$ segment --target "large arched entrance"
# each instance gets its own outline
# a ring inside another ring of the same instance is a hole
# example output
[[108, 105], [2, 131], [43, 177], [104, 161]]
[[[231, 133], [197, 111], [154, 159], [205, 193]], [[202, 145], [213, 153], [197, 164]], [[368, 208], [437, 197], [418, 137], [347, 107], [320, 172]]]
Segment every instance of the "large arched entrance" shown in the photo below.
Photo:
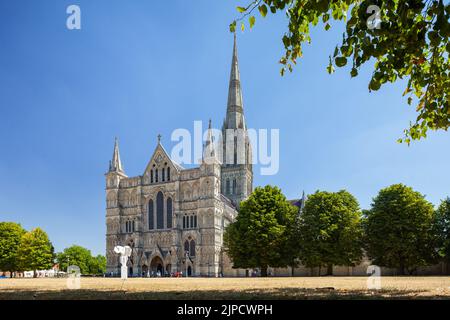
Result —
[[153, 258], [150, 265], [151, 275], [154, 276], [163, 276], [164, 274], [164, 265], [162, 259], [158, 256], [157, 256]]
[[189, 266], [188, 265], [187, 272], [188, 277], [192, 276], [192, 268], [193, 267]]

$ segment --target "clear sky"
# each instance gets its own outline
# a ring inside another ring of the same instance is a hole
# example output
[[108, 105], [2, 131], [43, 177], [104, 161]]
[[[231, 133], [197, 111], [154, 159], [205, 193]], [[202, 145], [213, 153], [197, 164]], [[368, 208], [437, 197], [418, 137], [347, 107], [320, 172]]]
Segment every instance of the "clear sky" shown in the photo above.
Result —
[[[121, 157], [128, 176], [142, 175], [156, 145], [157, 135], [161, 132], [163, 144], [169, 151], [174, 144], [169, 137], [175, 128], [193, 129], [193, 120], [211, 120], [219, 128], [225, 114], [232, 48], [232, 38], [227, 25], [238, 15], [234, 7], [247, 2], [224, 0], [166, 1], [120, 0], [40, 1], [2, 0], [0, 7], [0, 221], [17, 221], [28, 229], [39, 226], [46, 230], [58, 251], [72, 244], [82, 245], [97, 253], [105, 253], [105, 194], [104, 177], [113, 149], [114, 136], [119, 136]], [[402, 182], [425, 194], [427, 199], [435, 204], [450, 194], [450, 133], [432, 133], [425, 141], [415, 142], [410, 147], [395, 143], [414, 116], [414, 110], [402, 96], [404, 83], [386, 86], [376, 93], [369, 93], [367, 87], [372, 67], [368, 65], [356, 79], [350, 79], [349, 69], [339, 69], [332, 76], [326, 73], [327, 58], [341, 38], [343, 27], [337, 23], [326, 33], [321, 26], [314, 29], [312, 44], [305, 47], [304, 54], [293, 74], [280, 78], [278, 61], [283, 52], [281, 38], [287, 23], [283, 14], [257, 19], [254, 30], [238, 34], [238, 49], [246, 119], [249, 128], [280, 128], [280, 172], [273, 176], [255, 176], [255, 185], [279, 185], [288, 198], [299, 197], [303, 191], [311, 193], [318, 189], [333, 191], [346, 189], [355, 195], [363, 208], [368, 208], [379, 189], [394, 183]], [[82, 29], [69, 31], [66, 27], [66, 7], [74, 3], [81, 7]]]

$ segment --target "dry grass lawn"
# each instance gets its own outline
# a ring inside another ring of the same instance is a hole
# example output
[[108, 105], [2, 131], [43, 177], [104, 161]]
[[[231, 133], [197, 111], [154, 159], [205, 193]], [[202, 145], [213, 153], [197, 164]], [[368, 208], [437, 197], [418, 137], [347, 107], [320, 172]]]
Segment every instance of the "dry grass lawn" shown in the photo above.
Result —
[[450, 299], [450, 277], [382, 277], [382, 290], [367, 290], [367, 277], [298, 277], [294, 278], [155, 278], [147, 279], [135, 278], [124, 281], [116, 278], [81, 278], [81, 290], [67, 290], [66, 279], [51, 279], [46, 278], [32, 279], [0, 279], [0, 299], [250, 299], [254, 300], [269, 299]]

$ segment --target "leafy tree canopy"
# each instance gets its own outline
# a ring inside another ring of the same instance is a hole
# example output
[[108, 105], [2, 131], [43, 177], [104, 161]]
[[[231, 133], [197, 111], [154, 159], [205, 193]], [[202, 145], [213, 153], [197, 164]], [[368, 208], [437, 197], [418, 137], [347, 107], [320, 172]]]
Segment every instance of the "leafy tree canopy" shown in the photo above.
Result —
[[41, 228], [36, 228], [31, 231], [24, 234], [21, 239], [20, 247], [17, 254], [18, 259], [21, 270], [45, 270], [49, 269], [53, 266], [54, 254], [54, 249], [46, 233]]
[[0, 222], [0, 270], [13, 272], [19, 269], [17, 255], [22, 237], [26, 232], [19, 224], [11, 222]]
[[79, 267], [82, 274], [100, 274], [106, 272], [106, 257], [99, 255], [95, 257], [92, 256], [91, 251], [83, 247], [76, 245], [72, 246], [67, 248], [62, 252], [57, 254], [57, 261], [61, 270], [67, 270], [68, 266], [75, 265]]
[[407, 269], [411, 274], [417, 267], [427, 265], [433, 262], [436, 254], [435, 247], [436, 243], [433, 228], [434, 210], [432, 204], [425, 200], [423, 195], [402, 184], [396, 184], [381, 190], [373, 200], [370, 210], [365, 211], [366, 218], [364, 223], [366, 237], [365, 242], [368, 255], [376, 265], [394, 268], [398, 268], [400, 274], [404, 274]]
[[300, 230], [299, 234], [300, 242], [300, 259], [305, 266], [310, 267], [318, 267], [327, 266], [331, 275], [333, 265], [354, 265], [360, 261], [362, 257], [361, 241], [362, 237], [361, 214], [357, 200], [353, 195], [343, 190], [338, 192], [331, 192], [319, 191], [309, 196], [306, 202], [300, 218]]
[[448, 197], [442, 201], [436, 211], [435, 218], [435, 232], [438, 238], [439, 255], [447, 262], [450, 262], [450, 197]]
[[96, 255], [98, 256], [92, 257], [90, 265], [89, 272], [92, 274], [104, 274], [106, 271], [106, 265], [107, 261], [105, 256], [101, 255]]
[[345, 20], [346, 27], [341, 44], [337, 45], [329, 60], [327, 71], [332, 74], [336, 68], [351, 65], [351, 76], [356, 77], [361, 66], [370, 61], [375, 61], [373, 73], [368, 87], [370, 91], [376, 91], [387, 82], [394, 82], [400, 79], [408, 80], [403, 96], [408, 96], [407, 103], [416, 105], [417, 117], [404, 132], [404, 137], [398, 140], [409, 144], [412, 140], [426, 137], [427, 130], [447, 130], [450, 125], [450, 79], [449, 75], [450, 65], [449, 61], [450, 45], [448, 40], [450, 36], [450, 4], [440, 0], [375, 0], [371, 1], [351, 0], [255, 0], [243, 7], [236, 7], [242, 16], [230, 24], [230, 30], [234, 32], [239, 21], [243, 31], [244, 27], [243, 19], [247, 17], [250, 28], [256, 23], [254, 12], [258, 11], [263, 18], [269, 13], [285, 12], [288, 20], [287, 30], [281, 39], [286, 51], [280, 62], [283, 66], [281, 70], [282, 76], [287, 68], [290, 72], [303, 53], [302, 44], [311, 42], [310, 28], [322, 21], [326, 30], [330, 29], [332, 20]]
[[289, 250], [285, 249], [289, 244], [288, 238], [289, 232], [289, 226], [293, 225], [299, 208], [292, 205], [285, 197], [279, 188], [270, 186], [256, 188], [247, 200], [241, 202], [240, 210], [235, 222], [229, 225], [226, 229], [224, 240], [227, 251], [233, 262], [233, 266], [237, 268], [261, 268], [261, 276], [267, 276], [267, 266], [276, 267], [285, 267], [291, 263], [293, 258], [286, 254]]

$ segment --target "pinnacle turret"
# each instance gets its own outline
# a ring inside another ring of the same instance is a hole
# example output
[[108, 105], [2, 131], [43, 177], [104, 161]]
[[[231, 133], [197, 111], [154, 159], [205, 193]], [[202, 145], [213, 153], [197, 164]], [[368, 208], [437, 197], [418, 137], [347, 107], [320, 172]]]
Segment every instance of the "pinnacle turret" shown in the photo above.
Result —
[[122, 163], [120, 157], [119, 146], [117, 137], [116, 136], [115, 141], [113, 155], [112, 159], [110, 162], [109, 168], [109, 172], [113, 172], [122, 173], [123, 175], [124, 171], [122, 165]]

